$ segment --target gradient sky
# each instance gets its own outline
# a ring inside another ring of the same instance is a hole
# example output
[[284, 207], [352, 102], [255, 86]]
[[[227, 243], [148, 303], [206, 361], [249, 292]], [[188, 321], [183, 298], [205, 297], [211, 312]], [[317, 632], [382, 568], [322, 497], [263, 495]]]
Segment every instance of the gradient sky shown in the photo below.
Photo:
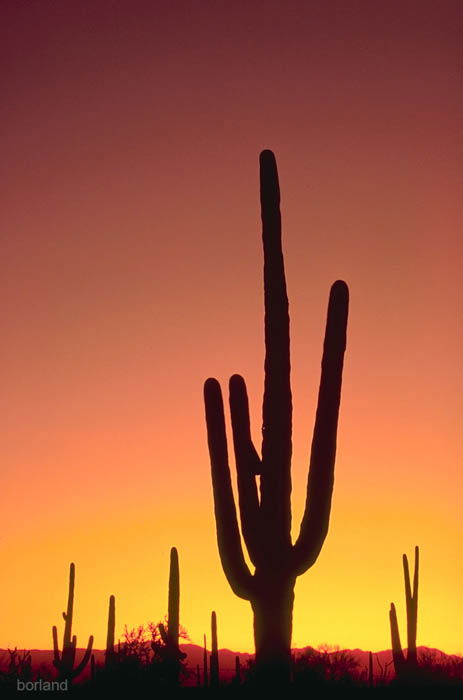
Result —
[[52, 624], [62, 625], [70, 561], [76, 562], [75, 632], [81, 646], [93, 632], [97, 649], [104, 646], [108, 596], [116, 594], [117, 632], [165, 616], [170, 546], [179, 549], [182, 594], [181, 619], [196, 644], [210, 628], [210, 611], [217, 610], [220, 646], [248, 652], [253, 649], [251, 606], [233, 595], [222, 571], [217, 550], [202, 393], [204, 379], [217, 376], [226, 392], [229, 375], [239, 371], [248, 381], [254, 438], [259, 442], [263, 377], [263, 295], [258, 178], [258, 152], [270, 147], [277, 157], [282, 195], [283, 239], [290, 304], [294, 411], [293, 520], [296, 534], [302, 514], [329, 286], [338, 277], [349, 282], [351, 302], [330, 531], [318, 561], [296, 584], [293, 645], [331, 644], [377, 650], [390, 647], [388, 609], [395, 600], [403, 642], [406, 628], [401, 556], [421, 546], [418, 643], [463, 653], [462, 469], [463, 317], [461, 304], [462, 234], [462, 110], [463, 6], [461, 1], [305, 0], [212, 2], [125, 0], [3, 0], [0, 8], [2, 83], [1, 248], [2, 412], [0, 647], [50, 648]]

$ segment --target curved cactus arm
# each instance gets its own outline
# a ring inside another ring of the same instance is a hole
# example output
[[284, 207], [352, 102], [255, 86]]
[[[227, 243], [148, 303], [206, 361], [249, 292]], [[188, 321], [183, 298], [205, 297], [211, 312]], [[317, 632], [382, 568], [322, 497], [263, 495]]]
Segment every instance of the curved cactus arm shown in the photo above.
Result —
[[280, 192], [275, 155], [270, 151], [265, 149], [260, 155], [260, 188], [262, 232], [264, 255], [265, 355], [265, 372], [263, 406], [261, 504], [263, 521], [271, 524], [271, 536], [273, 540], [273, 547], [286, 549], [290, 546], [291, 514], [291, 479], [290, 468], [292, 448], [291, 436], [292, 430], [292, 400], [290, 382], [290, 360], [289, 309], [285, 278], [281, 237]]
[[262, 551], [259, 511], [259, 502], [255, 475], [261, 472], [261, 461], [251, 439], [248, 398], [244, 379], [238, 375], [232, 375], [229, 385], [230, 393], [230, 408], [238, 482], [239, 504], [243, 536], [252, 562], [256, 566], [259, 560], [259, 555]]
[[252, 594], [253, 584], [253, 578], [245, 561], [242, 549], [233, 494], [229, 467], [223, 403], [220, 386], [217, 380], [210, 378], [204, 384], [204, 394], [209, 451], [210, 456], [218, 546], [223, 569], [232, 589], [237, 596], [249, 600]]
[[68, 597], [67, 610], [65, 614], [63, 611], [63, 618], [65, 621], [65, 626], [63, 638], [63, 653], [67, 646], [71, 643], [71, 635], [73, 616], [74, 595], [75, 583], [75, 563], [70, 564]]
[[304, 573], [316, 560], [328, 531], [332, 492], [334, 481], [334, 469], [336, 449], [336, 438], [341, 390], [343, 362], [345, 352], [349, 294], [347, 285], [342, 281], [337, 281], [332, 286], [329, 299], [317, 409], [312, 444], [305, 509], [299, 536], [293, 548], [293, 569], [296, 576]]
[[53, 664], [58, 671], [60, 670], [61, 666], [61, 662], [58, 644], [58, 634], [57, 627], [53, 625], [52, 629], [53, 643], [53, 654], [54, 656], [53, 660]]
[[72, 678], [76, 678], [83, 670], [89, 661], [91, 656], [94, 638], [90, 635], [86, 651], [81, 661], [71, 672]]
[[394, 603], [391, 603], [390, 611], [389, 615], [390, 619], [391, 637], [392, 652], [395, 671], [397, 675], [399, 675], [403, 667], [405, 660], [401, 645], [397, 619], [396, 609]]
[[161, 638], [165, 645], [169, 644], [168, 643], [168, 636], [165, 627], [163, 623], [159, 623], [159, 630]]

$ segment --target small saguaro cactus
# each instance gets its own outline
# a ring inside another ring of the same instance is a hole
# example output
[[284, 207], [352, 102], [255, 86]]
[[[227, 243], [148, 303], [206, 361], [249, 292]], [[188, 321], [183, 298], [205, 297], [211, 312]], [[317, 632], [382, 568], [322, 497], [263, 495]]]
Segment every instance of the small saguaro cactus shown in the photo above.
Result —
[[208, 660], [207, 647], [206, 634], [204, 634], [204, 638], [203, 661], [203, 683], [204, 687], [208, 687], [209, 683], [208, 675]]
[[115, 596], [111, 594], [109, 601], [107, 636], [105, 656], [105, 667], [108, 672], [114, 669], [116, 658], [114, 645], [115, 643]]
[[181, 662], [187, 655], [180, 651], [179, 642], [179, 613], [180, 593], [179, 564], [177, 548], [173, 547], [170, 553], [170, 567], [168, 597], [168, 617], [167, 630], [162, 622], [159, 625], [159, 630], [163, 641], [166, 646], [166, 660], [168, 667], [168, 674], [172, 684], [177, 685], [180, 678]]
[[216, 688], [219, 686], [219, 665], [218, 652], [217, 629], [217, 618], [216, 613], [214, 610], [211, 615], [211, 638], [212, 642], [211, 644], [210, 667], [210, 679], [211, 687]]
[[60, 654], [58, 644], [58, 634], [56, 625], [52, 627], [54, 658], [53, 663], [59, 674], [60, 679], [66, 679], [71, 681], [79, 675], [84, 669], [90, 659], [93, 645], [93, 636], [89, 637], [87, 648], [81, 661], [76, 667], [74, 667], [76, 652], [77, 638], [72, 633], [75, 578], [75, 566], [73, 562], [70, 565], [69, 586], [67, 611], [62, 613], [65, 624], [62, 653]]
[[419, 569], [419, 547], [415, 546], [415, 560], [413, 584], [413, 593], [411, 588], [410, 575], [408, 561], [406, 554], [403, 554], [403, 563], [405, 586], [406, 609], [407, 617], [407, 641], [408, 645], [406, 658], [401, 646], [396, 609], [394, 603], [391, 603], [389, 615], [390, 621], [392, 649], [394, 667], [396, 675], [399, 680], [407, 680], [415, 674], [418, 668], [416, 640], [417, 633], [418, 591]]
[[240, 659], [239, 655], [235, 655], [235, 672], [234, 681], [236, 685], [240, 685], [241, 683], [241, 666]]
[[233, 592], [239, 597], [250, 601], [254, 616], [254, 634], [256, 653], [256, 672], [262, 684], [286, 683], [290, 681], [292, 620], [295, 580], [316, 562], [328, 531], [334, 478], [337, 429], [348, 312], [348, 286], [340, 279], [332, 285], [329, 300], [317, 408], [312, 442], [305, 509], [299, 535], [294, 545], [291, 538], [292, 397], [290, 379], [290, 351], [289, 310], [282, 249], [279, 181], [275, 156], [270, 150], [260, 153], [260, 190], [263, 246], [264, 252], [265, 362], [261, 456], [252, 441], [247, 388], [243, 378], [235, 373], [229, 381], [230, 408], [238, 488], [242, 535], [255, 570], [251, 573], [243, 552], [230, 473], [223, 401], [219, 381], [208, 378], [203, 386], [218, 546], [223, 569]]

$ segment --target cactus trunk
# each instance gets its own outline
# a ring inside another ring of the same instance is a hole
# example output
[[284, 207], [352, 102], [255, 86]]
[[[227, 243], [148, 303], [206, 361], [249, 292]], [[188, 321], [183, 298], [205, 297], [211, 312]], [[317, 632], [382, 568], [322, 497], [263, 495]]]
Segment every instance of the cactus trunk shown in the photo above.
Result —
[[235, 675], [234, 679], [236, 684], [239, 685], [241, 684], [241, 666], [240, 659], [239, 655], [235, 655]]
[[170, 683], [175, 686], [179, 684], [181, 668], [181, 661], [186, 655], [180, 650], [179, 643], [179, 630], [180, 626], [179, 621], [180, 587], [178, 550], [173, 546], [170, 553], [170, 563], [168, 597], [168, 622], [166, 630], [163, 624], [159, 625], [160, 634], [166, 646], [167, 652], [166, 660], [167, 666], [167, 671]]
[[219, 684], [219, 667], [218, 650], [217, 627], [217, 620], [216, 613], [213, 611], [211, 615], [211, 636], [212, 644], [210, 660], [210, 683], [212, 688], [218, 688]]
[[[320, 386], [310, 460], [305, 510], [297, 542], [291, 543], [291, 502], [292, 402], [290, 382], [289, 317], [281, 238], [280, 194], [276, 163], [272, 151], [262, 151], [260, 159], [260, 181], [264, 258], [265, 344], [265, 372], [261, 458], [252, 442], [247, 392], [244, 379], [237, 374], [230, 378], [230, 407], [238, 485], [242, 535], [256, 571], [252, 574], [244, 558], [231, 481], [222, 395], [219, 383], [213, 378], [206, 380], [204, 391], [218, 546], [224, 572], [235, 595], [250, 601], [254, 614], [257, 676], [273, 684], [289, 682], [291, 666], [291, 630], [295, 579], [315, 563], [328, 530], [333, 485], [337, 427], [348, 311], [348, 287], [340, 280], [331, 287], [323, 352]], [[255, 479], [260, 475], [260, 493]]]
[[115, 650], [114, 646], [115, 642], [115, 596], [111, 594], [109, 601], [108, 619], [107, 638], [105, 657], [105, 666], [106, 670], [113, 670], [115, 663]]
[[261, 595], [256, 597], [251, 603], [254, 615], [254, 634], [256, 654], [256, 669], [259, 680], [265, 681], [268, 676], [272, 684], [278, 681], [288, 681], [291, 668], [291, 651], [292, 619], [294, 596], [294, 580], [282, 581], [268, 579]]
[[208, 687], [209, 683], [208, 675], [208, 660], [207, 647], [206, 636], [204, 633], [204, 638], [203, 661], [203, 683], [204, 687]]

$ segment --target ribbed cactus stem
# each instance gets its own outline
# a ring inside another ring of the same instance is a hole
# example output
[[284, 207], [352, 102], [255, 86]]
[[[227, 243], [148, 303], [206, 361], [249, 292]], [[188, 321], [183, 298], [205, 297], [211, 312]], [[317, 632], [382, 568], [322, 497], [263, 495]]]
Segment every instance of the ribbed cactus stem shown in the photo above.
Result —
[[219, 666], [218, 651], [217, 628], [217, 618], [216, 613], [214, 610], [211, 615], [211, 645], [210, 668], [210, 677], [211, 687], [216, 688], [219, 686]]
[[[346, 338], [349, 295], [347, 285], [342, 281], [335, 282], [330, 289], [317, 407], [310, 458], [305, 509], [298, 538], [293, 546], [291, 538], [291, 492], [292, 402], [290, 371], [289, 309], [285, 277], [281, 235], [280, 194], [278, 175], [274, 154], [267, 150], [260, 154], [260, 190], [263, 246], [264, 251], [265, 363], [261, 457], [252, 441], [247, 391], [244, 379], [238, 375], [232, 375], [229, 385], [230, 409], [238, 486], [241, 532], [255, 571], [251, 573], [243, 552], [230, 473], [222, 391], [217, 380], [209, 377], [204, 386], [204, 395], [218, 546], [224, 572], [234, 593], [250, 602], [253, 609], [257, 675], [263, 684], [287, 683], [290, 679], [292, 615], [296, 577], [313, 565], [317, 559], [328, 531], [333, 487], [337, 429]], [[259, 475], [259, 493], [255, 475]]]
[[105, 666], [107, 670], [112, 670], [114, 666], [115, 662], [115, 596], [111, 595], [109, 599], [108, 621], [107, 632], [107, 636], [105, 658]]

